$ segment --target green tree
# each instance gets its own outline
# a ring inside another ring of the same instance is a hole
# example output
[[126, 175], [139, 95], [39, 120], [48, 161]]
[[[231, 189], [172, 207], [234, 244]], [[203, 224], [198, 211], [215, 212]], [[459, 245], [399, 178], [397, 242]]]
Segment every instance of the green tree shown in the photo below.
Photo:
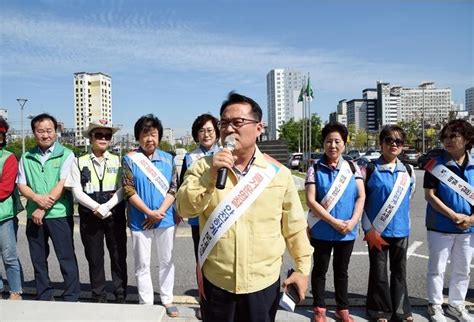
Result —
[[[302, 142], [303, 120], [296, 121], [292, 118], [288, 121], [283, 123], [278, 130], [280, 134], [280, 138], [286, 141], [288, 145], [290, 152], [297, 152], [299, 148], [302, 148]], [[316, 114], [312, 114], [311, 121], [311, 151], [315, 150], [322, 147], [321, 141], [321, 118]], [[308, 133], [309, 123], [306, 119], [306, 125], [305, 132]]]
[[398, 123], [398, 127], [399, 126], [406, 131], [407, 139], [405, 145], [405, 146], [414, 147], [416, 146], [416, 142], [419, 136], [420, 130], [420, 125], [418, 121], [417, 120], [413, 120], [411, 121], [402, 121]]

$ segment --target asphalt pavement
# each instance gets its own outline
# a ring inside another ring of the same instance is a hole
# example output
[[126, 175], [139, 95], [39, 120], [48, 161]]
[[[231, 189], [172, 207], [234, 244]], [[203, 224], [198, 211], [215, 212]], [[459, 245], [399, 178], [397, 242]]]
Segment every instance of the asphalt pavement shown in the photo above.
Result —
[[[407, 279], [410, 298], [415, 315], [415, 321], [426, 321], [426, 286], [425, 282], [428, 253], [426, 242], [426, 230], [424, 224], [424, 216], [426, 204], [424, 200], [422, 185], [423, 171], [415, 170], [418, 183], [418, 188], [412, 201], [411, 210], [411, 231], [407, 265]], [[189, 225], [181, 224], [177, 231], [174, 253], [176, 272], [174, 292], [175, 300], [180, 312], [180, 317], [172, 319], [165, 317], [164, 321], [196, 321], [195, 312], [197, 305], [196, 297], [195, 266], [191, 235]], [[355, 244], [349, 270], [349, 289], [351, 313], [355, 315], [356, 321], [365, 321], [364, 307], [367, 289], [368, 269], [368, 262], [367, 247], [360, 236]], [[24, 272], [25, 280], [24, 299], [32, 299], [34, 292], [34, 279], [33, 270], [29, 257], [28, 247], [25, 234], [25, 213], [19, 214], [20, 224], [18, 235], [18, 249]], [[81, 302], [90, 302], [90, 292], [88, 268], [80, 238], [78, 224], [76, 224], [74, 238], [79, 267], [81, 286]], [[297, 307], [296, 313], [290, 313], [280, 310], [277, 315], [277, 321], [309, 321], [311, 316], [311, 294], [308, 290], [307, 299], [302, 305]], [[134, 263], [131, 248], [131, 241], [129, 236], [128, 243], [128, 276], [129, 282], [127, 304], [134, 304], [138, 303], [136, 281], [133, 272]], [[55, 297], [60, 302], [62, 282], [61, 272], [52, 246], [49, 261], [49, 267], [52, 284], [56, 288]], [[334, 308], [334, 293], [333, 276], [330, 268], [327, 277], [326, 293], [330, 312]], [[471, 277], [466, 303], [470, 309], [474, 308], [474, 281]], [[156, 255], [152, 255], [152, 277], [155, 290], [158, 289]], [[290, 257], [285, 253], [282, 273], [292, 266]], [[111, 285], [109, 261], [106, 257], [106, 274], [109, 290]], [[159, 304], [159, 293], [155, 292], [155, 304]], [[113, 297], [110, 293], [108, 297], [109, 302], [113, 304]], [[1, 272], [6, 284], [4, 271]], [[3, 298], [7, 298], [7, 294], [3, 293]]]

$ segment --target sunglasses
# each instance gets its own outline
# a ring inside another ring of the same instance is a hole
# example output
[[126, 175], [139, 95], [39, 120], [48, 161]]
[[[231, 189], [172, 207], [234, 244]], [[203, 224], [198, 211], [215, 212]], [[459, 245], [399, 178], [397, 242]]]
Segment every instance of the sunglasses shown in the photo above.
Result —
[[112, 136], [112, 134], [111, 133], [95, 132], [94, 131], [93, 136], [94, 138], [98, 140], [104, 140], [104, 139], [108, 141], [111, 140]]
[[385, 137], [383, 141], [384, 141], [385, 144], [389, 145], [393, 145], [394, 143], [398, 146], [402, 146], [404, 143], [405, 142], [401, 139], [397, 139], [390, 137]]

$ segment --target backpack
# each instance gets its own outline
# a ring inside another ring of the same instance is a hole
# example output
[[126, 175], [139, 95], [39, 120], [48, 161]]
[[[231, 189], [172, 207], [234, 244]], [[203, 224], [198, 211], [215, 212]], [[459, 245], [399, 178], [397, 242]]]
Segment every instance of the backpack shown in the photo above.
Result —
[[[371, 162], [368, 163], [366, 169], [366, 176], [365, 183], [367, 183], [375, 169], [375, 163], [371, 161]], [[402, 162], [406, 169], [411, 179], [412, 175], [412, 169], [410, 165], [402, 161]]]

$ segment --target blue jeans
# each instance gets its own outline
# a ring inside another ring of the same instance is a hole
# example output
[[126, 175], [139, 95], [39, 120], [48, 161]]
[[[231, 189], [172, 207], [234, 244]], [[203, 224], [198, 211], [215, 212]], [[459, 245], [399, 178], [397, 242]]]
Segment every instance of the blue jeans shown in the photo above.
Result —
[[0, 222], [0, 253], [2, 257], [10, 290], [10, 292], [21, 293], [22, 291], [22, 272], [16, 246], [17, 242], [16, 235], [18, 228], [18, 220], [17, 217]]

